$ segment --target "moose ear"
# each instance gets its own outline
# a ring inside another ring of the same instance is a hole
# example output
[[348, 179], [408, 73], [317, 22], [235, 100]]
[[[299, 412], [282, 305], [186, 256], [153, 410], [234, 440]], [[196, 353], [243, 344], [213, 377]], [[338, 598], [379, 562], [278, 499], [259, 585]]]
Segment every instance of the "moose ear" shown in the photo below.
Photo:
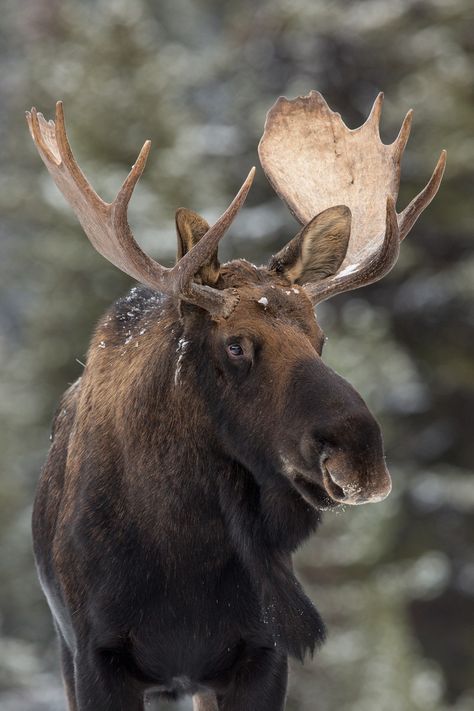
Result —
[[[209, 229], [209, 225], [206, 220], [196, 213], [186, 208], [179, 208], [176, 212], [175, 216], [177, 235], [177, 262], [188, 252], [193, 248]], [[203, 263], [196, 275], [196, 281], [200, 282], [206, 285], [213, 286], [217, 283], [219, 276], [220, 266], [217, 255], [217, 248], [214, 253]]]
[[293, 283], [303, 284], [310, 282], [316, 282], [336, 273], [344, 259], [348, 248], [351, 226], [351, 211], [347, 206], [339, 205], [325, 210], [312, 219], [282, 250], [272, 257], [268, 268], [284, 275]]

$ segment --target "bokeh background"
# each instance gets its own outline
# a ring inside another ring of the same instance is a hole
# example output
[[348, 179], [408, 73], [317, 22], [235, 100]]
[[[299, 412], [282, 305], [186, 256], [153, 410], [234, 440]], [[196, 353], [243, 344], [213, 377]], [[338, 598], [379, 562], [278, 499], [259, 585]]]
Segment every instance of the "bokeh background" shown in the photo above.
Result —
[[[34, 104], [50, 118], [57, 98], [64, 99], [72, 146], [99, 193], [111, 200], [146, 137], [153, 139], [153, 153], [132, 202], [131, 221], [143, 247], [168, 265], [175, 253], [174, 210], [184, 204], [213, 219], [225, 208], [252, 164], [258, 164], [256, 149], [268, 108], [280, 94], [293, 97], [318, 88], [352, 128], [362, 123], [379, 89], [386, 91], [381, 134], [386, 143], [394, 139], [407, 108], [415, 108], [414, 126], [403, 163], [400, 208], [424, 185], [442, 148], [448, 148], [448, 169], [439, 195], [404, 243], [398, 267], [378, 285], [337, 297], [319, 308], [319, 317], [329, 337], [324, 358], [359, 389], [382, 423], [395, 491], [385, 503], [326, 516], [324, 527], [297, 555], [299, 575], [329, 625], [329, 641], [314, 661], [292, 667], [288, 711], [466, 711], [474, 709], [474, 481], [473, 477], [474, 369], [474, 278], [472, 200], [474, 185], [474, 8], [471, 0], [272, 0], [223, 2], [219, 0], [1, 0], [0, 49], [0, 292], [0, 448], [2, 464], [0, 495], [0, 706], [3, 711], [58, 711], [65, 708], [50, 617], [35, 577], [30, 540], [30, 513], [37, 477], [48, 448], [49, 423], [60, 393], [80, 375], [92, 326], [109, 303], [133, 284], [93, 251], [42, 164], [27, 133], [23, 112]], [[242, 256], [261, 263], [294, 234], [298, 226], [272, 192], [260, 169], [251, 196], [220, 250], [223, 257]]]

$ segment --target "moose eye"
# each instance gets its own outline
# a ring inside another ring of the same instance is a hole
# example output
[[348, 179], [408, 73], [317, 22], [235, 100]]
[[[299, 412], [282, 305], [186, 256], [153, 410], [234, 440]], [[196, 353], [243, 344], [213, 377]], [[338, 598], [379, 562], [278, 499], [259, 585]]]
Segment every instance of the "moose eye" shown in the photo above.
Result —
[[243, 349], [241, 345], [237, 343], [232, 343], [227, 346], [227, 352], [231, 357], [236, 358], [240, 357], [244, 355], [244, 353]]

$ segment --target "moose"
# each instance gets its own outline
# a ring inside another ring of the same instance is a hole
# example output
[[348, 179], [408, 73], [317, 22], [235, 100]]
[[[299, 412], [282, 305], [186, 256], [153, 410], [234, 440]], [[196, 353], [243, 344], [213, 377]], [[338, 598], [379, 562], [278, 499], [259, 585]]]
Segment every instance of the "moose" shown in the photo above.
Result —
[[394, 143], [385, 145], [378, 134], [383, 95], [379, 94], [364, 125], [351, 131], [317, 91], [290, 101], [281, 97], [269, 111], [259, 149], [260, 162], [270, 183], [301, 225], [300, 231], [263, 267], [239, 259], [220, 265], [217, 245], [244, 203], [254, 176], [253, 168], [231, 204], [212, 227], [197, 213], [181, 207], [176, 213], [177, 263], [168, 269], [145, 254], [133, 238], [126, 210], [151, 148], [148, 140], [113, 202], [105, 203], [95, 192], [76, 163], [67, 138], [62, 103], [57, 104], [55, 121], [48, 121], [34, 108], [26, 114], [32, 138], [53, 180], [71, 206], [95, 250], [139, 283], [107, 311], [94, 330], [83, 375], [64, 393], [53, 422], [51, 448], [40, 479], [33, 512], [34, 551], [40, 581], [51, 610], [60, 645], [63, 678], [70, 711], [140, 711], [148, 694], [173, 699], [192, 694], [195, 711], [281, 711], [285, 706], [288, 656], [302, 660], [324, 641], [324, 623], [293, 573], [292, 552], [318, 527], [322, 511], [383, 500], [392, 489], [379, 426], [358, 392], [321, 360], [325, 338], [313, 308], [329, 297], [379, 280], [395, 265], [402, 240], [438, 190], [446, 163], [444, 150], [427, 185], [399, 215], [396, 211], [401, 159], [410, 131], [412, 112], [408, 113]]

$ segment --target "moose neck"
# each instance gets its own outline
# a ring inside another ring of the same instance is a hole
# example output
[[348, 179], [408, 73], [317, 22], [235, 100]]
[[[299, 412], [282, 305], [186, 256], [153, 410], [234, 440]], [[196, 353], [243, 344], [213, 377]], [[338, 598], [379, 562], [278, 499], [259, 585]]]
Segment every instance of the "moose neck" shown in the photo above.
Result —
[[[308, 504], [278, 470], [271, 471], [268, 460], [263, 468], [253, 470], [230, 451], [222, 432], [218, 372], [213, 366], [205, 320], [191, 328], [170, 299], [161, 299], [146, 290], [138, 290], [116, 304], [99, 325], [91, 344], [87, 365], [78, 393], [77, 417], [70, 441], [70, 476], [96, 516], [96, 525], [104, 529], [112, 524], [117, 535], [125, 540], [139, 540], [149, 559], [160, 561], [160, 579], [165, 580], [167, 590], [179, 591], [183, 575], [201, 590], [203, 578], [210, 580], [231, 568], [241, 573], [258, 598], [260, 615], [268, 615], [276, 640], [292, 655], [301, 659], [307, 650], [312, 652], [324, 637], [324, 627], [319, 616], [294, 577], [291, 567], [291, 553], [317, 526], [320, 514]], [[107, 507], [102, 506], [106, 491]]]

